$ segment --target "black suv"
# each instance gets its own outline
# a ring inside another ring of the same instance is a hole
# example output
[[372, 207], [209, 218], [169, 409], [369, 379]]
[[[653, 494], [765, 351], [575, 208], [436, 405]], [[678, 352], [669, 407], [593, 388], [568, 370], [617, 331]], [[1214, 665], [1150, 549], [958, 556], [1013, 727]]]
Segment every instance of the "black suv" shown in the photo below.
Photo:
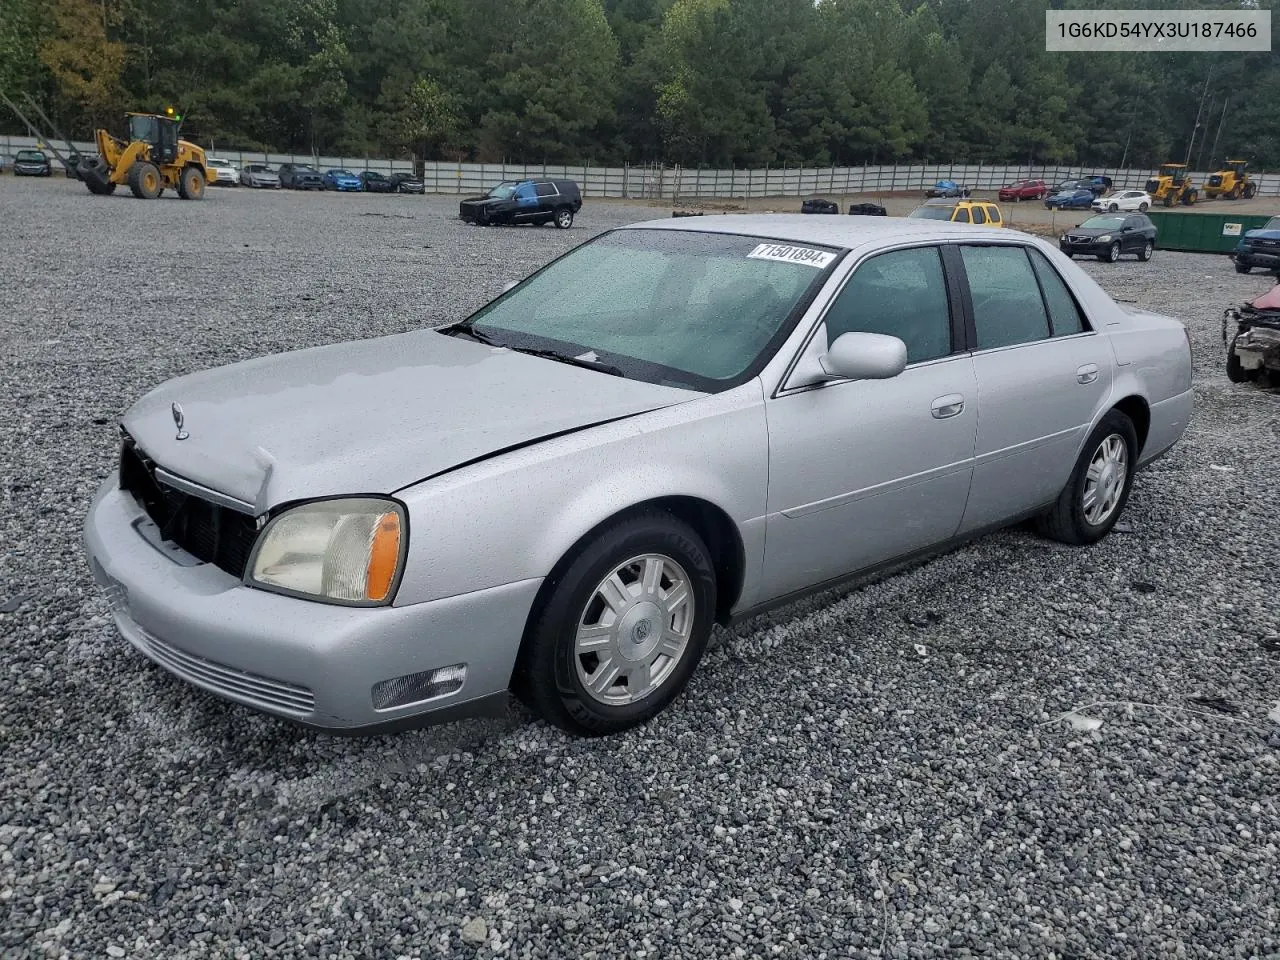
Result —
[[292, 189], [321, 190], [325, 189], [324, 177], [317, 169], [305, 164], [284, 163], [279, 165], [277, 172], [282, 187]]
[[484, 196], [464, 199], [460, 204], [459, 213], [462, 221], [481, 225], [528, 223], [537, 225], [553, 222], [558, 228], [567, 229], [572, 225], [574, 216], [582, 206], [581, 193], [576, 182], [569, 180], [525, 180], [501, 182]]
[[1081, 224], [1066, 230], [1059, 242], [1061, 251], [1071, 257], [1078, 255], [1091, 255], [1107, 262], [1115, 262], [1122, 254], [1133, 253], [1142, 261], [1149, 260], [1155, 248], [1157, 226], [1143, 213], [1108, 213], [1090, 217]]

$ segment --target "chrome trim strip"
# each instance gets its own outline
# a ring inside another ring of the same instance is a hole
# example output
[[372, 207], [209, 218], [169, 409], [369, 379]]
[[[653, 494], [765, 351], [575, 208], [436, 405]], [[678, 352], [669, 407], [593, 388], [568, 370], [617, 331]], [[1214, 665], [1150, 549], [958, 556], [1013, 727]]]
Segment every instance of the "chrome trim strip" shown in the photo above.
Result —
[[857, 501], [904, 489], [934, 480], [971, 470], [973, 462], [964, 460], [934, 468], [912, 475], [883, 482], [879, 484], [779, 511], [780, 514], [789, 518], [798, 518]]
[[253, 504], [240, 500], [174, 474], [157, 465], [154, 469], [154, 476], [157, 481], [178, 490], [223, 507], [237, 511], [251, 517], [257, 516]]

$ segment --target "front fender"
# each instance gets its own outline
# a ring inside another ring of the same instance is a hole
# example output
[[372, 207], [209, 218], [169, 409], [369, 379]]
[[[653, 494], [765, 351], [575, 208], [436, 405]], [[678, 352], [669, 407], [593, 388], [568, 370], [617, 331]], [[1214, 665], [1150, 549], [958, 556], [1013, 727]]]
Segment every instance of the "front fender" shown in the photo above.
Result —
[[716, 395], [691, 394], [686, 402], [533, 444], [410, 486], [396, 494], [408, 506], [410, 535], [404, 575], [395, 602], [397, 606], [433, 600], [491, 586], [546, 576], [571, 547], [592, 529], [630, 507], [665, 496], [693, 497], [711, 503], [730, 517], [743, 539], [747, 575], [740, 601], [749, 600], [763, 553], [763, 521], [767, 491], [768, 440], [761, 384], [758, 380]]

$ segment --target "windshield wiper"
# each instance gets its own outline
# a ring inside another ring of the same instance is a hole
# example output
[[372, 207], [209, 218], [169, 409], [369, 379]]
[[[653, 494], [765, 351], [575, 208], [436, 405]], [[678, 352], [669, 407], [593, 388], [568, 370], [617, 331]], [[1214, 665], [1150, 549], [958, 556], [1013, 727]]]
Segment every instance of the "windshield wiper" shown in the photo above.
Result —
[[497, 346], [505, 346], [487, 335], [478, 331], [471, 325], [464, 323], [457, 323], [437, 328], [437, 332], [451, 336], [459, 334], [466, 336], [486, 345]]
[[606, 373], [614, 376], [625, 377], [624, 372], [616, 366], [602, 362], [589, 360], [548, 349], [513, 347], [509, 349], [529, 355], [554, 360], [568, 364]]

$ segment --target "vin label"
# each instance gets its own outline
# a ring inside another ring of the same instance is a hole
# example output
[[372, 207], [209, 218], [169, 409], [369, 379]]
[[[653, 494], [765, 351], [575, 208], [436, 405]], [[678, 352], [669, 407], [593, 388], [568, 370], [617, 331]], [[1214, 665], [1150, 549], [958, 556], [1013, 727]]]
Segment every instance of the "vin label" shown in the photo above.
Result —
[[1271, 10], [1185, 10], [1046, 10], [1046, 51], [1051, 52], [1271, 52]]

